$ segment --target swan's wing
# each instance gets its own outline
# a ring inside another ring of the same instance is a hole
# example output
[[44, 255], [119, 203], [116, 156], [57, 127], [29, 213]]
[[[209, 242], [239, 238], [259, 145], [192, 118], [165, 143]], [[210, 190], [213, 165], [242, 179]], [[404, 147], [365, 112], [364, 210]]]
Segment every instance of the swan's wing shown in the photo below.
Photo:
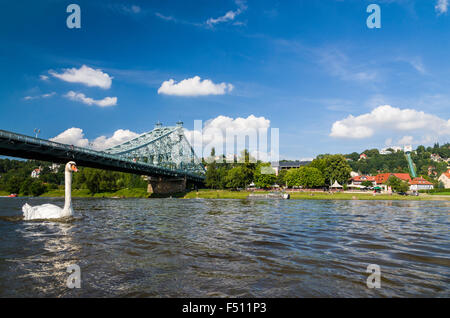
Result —
[[60, 218], [61, 216], [62, 209], [59, 207], [55, 205], [51, 204], [45, 204], [37, 206], [32, 207], [26, 203], [22, 208], [22, 210], [24, 214], [24, 220], [41, 219], [53, 219]]

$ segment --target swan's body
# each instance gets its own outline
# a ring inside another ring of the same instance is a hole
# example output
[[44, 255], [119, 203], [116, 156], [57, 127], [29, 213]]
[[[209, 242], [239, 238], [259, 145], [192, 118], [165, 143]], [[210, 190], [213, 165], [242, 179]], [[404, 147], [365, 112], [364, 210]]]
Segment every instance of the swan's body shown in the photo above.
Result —
[[22, 209], [24, 216], [24, 220], [43, 219], [57, 219], [72, 216], [73, 212], [71, 201], [71, 191], [72, 175], [72, 171], [77, 171], [75, 162], [72, 161], [66, 164], [65, 173], [65, 204], [63, 209], [55, 205], [51, 204], [45, 204], [33, 207], [26, 203], [23, 205]]
[[73, 213], [73, 211], [64, 209], [58, 206], [51, 204], [45, 204], [37, 206], [32, 207], [27, 202], [22, 208], [24, 215], [24, 220], [43, 219], [56, 219], [71, 216]]

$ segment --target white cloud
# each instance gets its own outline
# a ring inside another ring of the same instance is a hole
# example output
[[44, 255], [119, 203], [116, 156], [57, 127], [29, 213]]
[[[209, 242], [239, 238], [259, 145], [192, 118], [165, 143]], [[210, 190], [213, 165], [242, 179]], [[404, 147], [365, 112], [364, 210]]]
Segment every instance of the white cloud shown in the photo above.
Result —
[[216, 24], [234, 20], [237, 16], [247, 9], [247, 7], [245, 3], [245, 1], [240, 0], [236, 0], [235, 2], [238, 7], [235, 11], [229, 10], [231, 11], [226, 12], [226, 14], [217, 18], [209, 18], [206, 22], [206, 23], [209, 27], [213, 27]]
[[103, 150], [115, 146], [132, 139], [140, 135], [129, 130], [119, 129], [120, 130], [116, 130], [112, 136], [108, 138], [109, 137], [103, 136], [97, 137], [93, 142], [93, 148], [97, 150]]
[[338, 49], [328, 49], [326, 50], [319, 50], [318, 53], [320, 62], [327, 71], [333, 76], [338, 77], [343, 80], [350, 81], [365, 82], [377, 80], [379, 76], [378, 72], [374, 69], [367, 71], [367, 69], [372, 69], [367, 67], [367, 65], [358, 65], [353, 61], [346, 55]]
[[234, 19], [239, 13], [239, 9], [235, 11], [229, 11], [223, 16], [219, 17], [215, 19], [213, 18], [209, 18], [206, 23], [210, 26], [211, 26], [218, 23], [225, 22], [230, 20], [234, 20]]
[[[234, 140], [233, 136], [238, 136], [236, 143], [236, 152], [239, 154], [243, 149], [247, 148], [252, 156], [258, 159], [265, 160], [268, 158], [267, 152], [269, 147], [267, 144], [263, 144], [263, 140], [259, 140], [259, 146], [256, 138], [259, 133], [267, 134], [270, 126], [270, 120], [263, 117], [258, 117], [251, 115], [246, 118], [233, 118], [221, 115], [205, 122], [202, 129], [202, 133], [197, 130], [189, 130], [185, 129], [185, 135], [195, 149], [198, 156], [208, 157], [211, 153], [211, 149], [215, 147], [216, 155], [227, 155], [234, 154], [235, 148]], [[248, 136], [248, 145], [245, 144], [245, 136]], [[266, 143], [270, 143], [269, 139]]]
[[203, 80], [198, 76], [191, 78], [185, 79], [177, 83], [172, 79], [163, 82], [161, 86], [158, 90], [158, 94], [174, 95], [179, 96], [194, 96], [217, 95], [222, 95], [232, 91], [234, 87], [232, 84], [223, 83], [217, 84], [208, 79]]
[[87, 147], [89, 143], [88, 139], [84, 138], [83, 130], [79, 128], [72, 127], [61, 133], [55, 137], [50, 139], [51, 141], [82, 147]]
[[400, 140], [399, 138], [398, 144], [403, 145], [409, 145], [414, 143], [414, 137], [412, 136], [403, 136]]
[[50, 139], [52, 141], [82, 147], [87, 147], [92, 146], [93, 149], [98, 150], [103, 150], [109, 148], [127, 141], [140, 135], [129, 130], [120, 129], [115, 131], [111, 137], [102, 136], [98, 137], [91, 142], [86, 138], [84, 137], [84, 133], [82, 129], [73, 127], [66, 130], [57, 136]]
[[156, 12], [155, 15], [161, 19], [165, 20], [166, 21], [172, 21], [176, 22], [178, 20], [176, 19], [172, 16], [166, 16], [158, 12]]
[[435, 10], [440, 14], [446, 13], [448, 10], [449, 1], [447, 0], [438, 0], [435, 6]]
[[90, 87], [99, 87], [105, 89], [110, 89], [113, 77], [103, 72], [99, 69], [94, 69], [84, 65], [78, 69], [74, 68], [69, 69], [65, 69], [63, 73], [57, 73], [51, 70], [48, 72], [53, 76], [67, 82], [76, 83], [81, 83]]
[[[270, 126], [270, 120], [263, 117], [258, 117], [251, 115], [246, 118], [233, 118], [225, 116], [219, 116], [213, 119], [206, 121], [202, 128], [203, 136], [200, 131], [183, 129], [187, 139], [195, 149], [197, 156], [202, 157], [202, 151], [205, 157], [209, 156], [212, 148], [214, 147], [216, 151], [216, 155], [224, 154], [232, 157], [234, 153], [234, 138], [226, 140], [226, 134], [233, 136], [246, 137], [244, 136], [253, 137], [259, 132], [268, 133]], [[140, 134], [124, 129], [119, 129], [115, 131], [111, 137], [105, 136], [100, 136], [90, 141], [84, 136], [83, 129], [73, 127], [63, 132], [50, 140], [66, 144], [84, 147], [91, 147], [96, 150], [103, 150], [117, 145], [137, 137]], [[271, 159], [269, 152], [270, 145], [263, 144], [263, 140], [253, 142], [247, 138], [248, 145], [245, 144], [245, 138], [237, 138], [236, 150], [239, 155], [243, 149], [247, 148], [252, 156], [257, 159], [267, 161]], [[268, 143], [270, 144], [270, 136], [268, 136]], [[222, 147], [225, 143], [225, 149]]]
[[426, 73], [426, 69], [421, 60], [416, 58], [410, 61], [411, 66], [416, 69], [419, 73], [424, 74]]
[[129, 13], [133, 13], [136, 14], [141, 12], [141, 8], [139, 6], [135, 5], [131, 5], [130, 7], [126, 6], [123, 6], [122, 8], [125, 12]]
[[45, 81], [49, 79], [50, 78], [46, 75], [40, 75], [40, 79]]
[[342, 120], [337, 121], [332, 125], [330, 137], [344, 138], [361, 139], [371, 137], [378, 133], [395, 132], [409, 132], [421, 135], [429, 134], [434, 136], [441, 135], [450, 135], [450, 120], [442, 119], [434, 115], [412, 109], [402, 109], [393, 107], [389, 105], [384, 105], [374, 109], [369, 113], [364, 114], [357, 116], [350, 115]]
[[50, 92], [52, 93], [48, 93], [36, 96], [28, 96], [24, 97], [24, 100], [32, 100], [42, 98], [49, 98], [55, 95], [56, 93], [54, 92]]
[[88, 105], [96, 105], [101, 107], [105, 107], [114, 106], [117, 104], [117, 97], [106, 97], [100, 100], [95, 100], [89, 97], [86, 97], [85, 94], [81, 93], [77, 93], [73, 91], [69, 91], [64, 97], [66, 97], [74, 101], [78, 101]]

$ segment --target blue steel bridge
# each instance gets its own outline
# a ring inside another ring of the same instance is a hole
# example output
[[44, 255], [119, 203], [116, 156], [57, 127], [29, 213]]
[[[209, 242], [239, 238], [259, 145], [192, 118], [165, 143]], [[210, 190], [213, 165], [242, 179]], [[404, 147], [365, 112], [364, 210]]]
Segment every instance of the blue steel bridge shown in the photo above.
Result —
[[101, 151], [64, 144], [7, 131], [0, 130], [0, 155], [62, 163], [72, 160], [81, 166], [131, 173], [148, 176], [153, 180], [182, 180], [194, 183], [202, 183], [205, 178], [205, 171], [204, 167], [186, 138], [183, 132], [182, 122], [178, 122], [176, 126], [164, 127], [158, 122], [154, 129], [126, 142]]

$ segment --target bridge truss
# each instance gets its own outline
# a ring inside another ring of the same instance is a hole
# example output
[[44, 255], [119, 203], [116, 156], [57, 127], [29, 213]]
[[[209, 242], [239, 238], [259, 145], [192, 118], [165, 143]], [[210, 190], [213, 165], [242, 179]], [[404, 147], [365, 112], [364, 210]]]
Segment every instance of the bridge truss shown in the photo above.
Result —
[[202, 183], [205, 178], [205, 169], [184, 135], [181, 123], [174, 127], [163, 127], [158, 123], [154, 130], [143, 134], [131, 140], [103, 151], [69, 145], [6, 131], [0, 129], [0, 155], [47, 161], [58, 163], [65, 163], [70, 160], [76, 161], [78, 165], [83, 166], [145, 175], [153, 177], [184, 178], [189, 181]]
[[131, 160], [135, 162], [141, 162], [160, 167], [177, 170], [181, 170], [196, 174], [204, 174], [205, 170], [201, 162], [197, 157], [192, 147], [186, 138], [183, 131], [182, 122], [178, 122], [176, 127], [164, 127], [158, 122], [152, 131], [140, 135], [133, 139], [105, 150], [105, 152], [126, 160]]

